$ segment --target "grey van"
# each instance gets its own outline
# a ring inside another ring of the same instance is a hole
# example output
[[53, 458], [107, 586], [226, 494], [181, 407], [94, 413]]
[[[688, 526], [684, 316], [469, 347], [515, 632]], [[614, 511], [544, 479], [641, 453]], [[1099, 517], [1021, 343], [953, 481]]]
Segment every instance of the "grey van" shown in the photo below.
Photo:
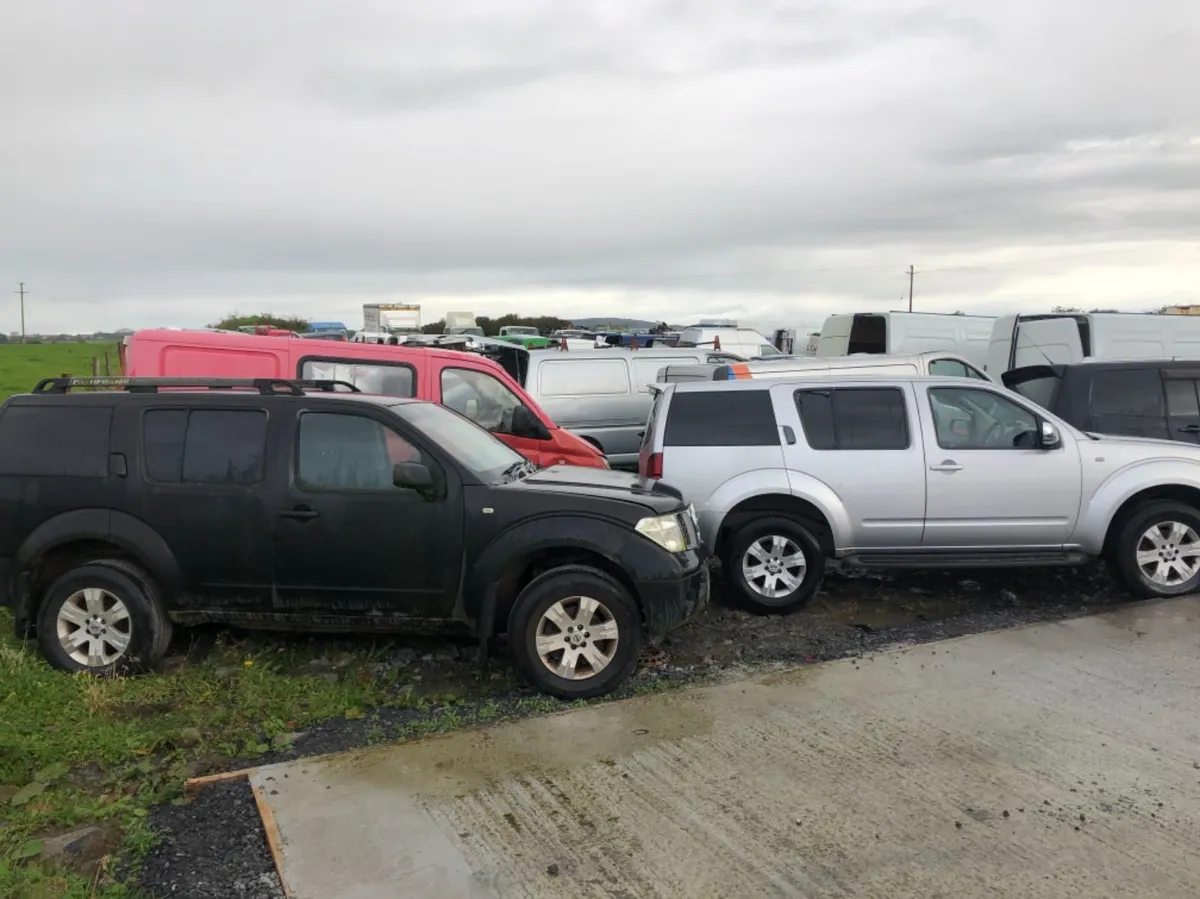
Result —
[[579, 351], [539, 350], [528, 352], [528, 368], [522, 379], [524, 388], [553, 421], [592, 443], [605, 454], [611, 466], [636, 466], [641, 440], [651, 405], [650, 385], [656, 382], [660, 370], [669, 365], [739, 362], [741, 358], [733, 354], [701, 347], [683, 348], [656, 347], [636, 350], [613, 348]]

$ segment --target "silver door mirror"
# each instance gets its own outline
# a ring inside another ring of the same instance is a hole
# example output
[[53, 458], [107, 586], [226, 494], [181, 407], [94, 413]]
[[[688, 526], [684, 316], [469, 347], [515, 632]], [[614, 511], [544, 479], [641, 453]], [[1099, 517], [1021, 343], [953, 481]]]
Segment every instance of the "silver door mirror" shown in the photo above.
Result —
[[1057, 448], [1061, 443], [1061, 438], [1059, 433], [1055, 427], [1050, 423], [1044, 420], [1040, 422], [1040, 447], [1044, 449], [1050, 449]]

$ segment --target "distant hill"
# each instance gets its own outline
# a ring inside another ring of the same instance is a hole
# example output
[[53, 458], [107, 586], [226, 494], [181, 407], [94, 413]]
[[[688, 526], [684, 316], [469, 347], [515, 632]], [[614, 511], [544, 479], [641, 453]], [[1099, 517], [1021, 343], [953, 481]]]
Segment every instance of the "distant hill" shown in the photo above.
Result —
[[610, 326], [614, 328], [634, 330], [647, 330], [655, 326], [659, 322], [638, 319], [611, 317], [594, 317], [590, 318], [576, 318], [571, 321], [580, 329], [592, 329], [602, 325]]

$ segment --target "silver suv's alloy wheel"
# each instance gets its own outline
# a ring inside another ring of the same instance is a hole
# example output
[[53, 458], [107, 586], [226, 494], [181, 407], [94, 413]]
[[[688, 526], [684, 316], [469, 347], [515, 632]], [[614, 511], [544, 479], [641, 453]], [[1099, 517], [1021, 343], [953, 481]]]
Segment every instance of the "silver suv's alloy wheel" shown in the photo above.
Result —
[[1191, 580], [1200, 570], [1200, 537], [1192, 527], [1176, 521], [1163, 521], [1149, 528], [1139, 539], [1136, 549], [1136, 560], [1139, 568], [1145, 577], [1156, 585], [1165, 586], [1176, 586]]
[[584, 680], [599, 674], [611, 663], [616, 654], [619, 638], [618, 624], [610, 611], [601, 601], [588, 597], [576, 596], [566, 598], [551, 605], [541, 617], [536, 630], [536, 653], [546, 668], [558, 676], [570, 680]]
[[804, 555], [797, 543], [786, 537], [775, 535], [767, 535], [753, 542], [742, 557], [742, 572], [746, 582], [754, 592], [768, 599], [785, 597], [796, 591], [804, 580], [807, 566]]
[[93, 668], [102, 668], [113, 664], [123, 656], [129, 645], [131, 633], [131, 619], [125, 604], [113, 594], [101, 588], [85, 588], [70, 595], [63, 603], [57, 615], [57, 634], [61, 647], [75, 662]]

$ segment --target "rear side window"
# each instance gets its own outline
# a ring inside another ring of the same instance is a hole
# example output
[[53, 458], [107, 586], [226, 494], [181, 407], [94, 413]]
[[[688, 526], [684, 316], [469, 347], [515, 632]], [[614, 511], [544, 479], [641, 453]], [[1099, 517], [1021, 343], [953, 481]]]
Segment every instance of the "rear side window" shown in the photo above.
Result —
[[108, 473], [109, 440], [112, 412], [110, 407], [88, 407], [10, 406], [0, 417], [0, 475], [78, 477], [105, 478]]
[[893, 388], [841, 388], [829, 390], [801, 390], [796, 392], [796, 401], [806, 439], [811, 448], [821, 450], [904, 450], [910, 446], [906, 407], [903, 391]]
[[164, 483], [235, 485], [253, 484], [263, 480], [267, 421], [267, 416], [264, 410], [176, 409], [146, 411], [143, 420], [143, 454], [147, 475], [153, 481]]
[[319, 360], [304, 360], [301, 365], [300, 377], [305, 379], [322, 380], [339, 380], [349, 382], [365, 393], [405, 397], [415, 397], [415, 381], [413, 368], [405, 364], [390, 364], [374, 362], [361, 363], [349, 361]]
[[611, 360], [553, 361], [542, 363], [539, 370], [539, 391], [541, 396], [549, 397], [568, 396], [622, 395], [630, 393], [629, 374], [624, 358]]
[[1159, 370], [1155, 368], [1095, 371], [1092, 381], [1090, 403], [1093, 414], [1131, 417], [1164, 417], [1163, 387]]
[[676, 392], [670, 401], [664, 436], [664, 446], [772, 446], [781, 444], [769, 392], [765, 390], [731, 391]]

